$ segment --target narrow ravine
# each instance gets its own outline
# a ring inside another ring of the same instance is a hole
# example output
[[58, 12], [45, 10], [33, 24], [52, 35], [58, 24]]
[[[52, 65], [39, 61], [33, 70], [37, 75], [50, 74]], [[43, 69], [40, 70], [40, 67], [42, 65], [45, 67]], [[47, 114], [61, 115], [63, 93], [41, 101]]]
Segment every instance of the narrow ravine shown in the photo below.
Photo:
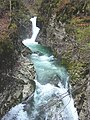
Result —
[[64, 67], [60, 66], [57, 61], [57, 60], [52, 54], [52, 53], [49, 48], [41, 46], [41, 45], [36, 42], [35, 41], [40, 29], [36, 26], [36, 17], [30, 19], [32, 23], [32, 30], [33, 34], [31, 38], [32, 39], [29, 39], [23, 40], [23, 44], [28, 47], [32, 50], [32, 55], [27, 57], [34, 63], [34, 65], [36, 72], [36, 80], [35, 78], [36, 85], [36, 89], [33, 97], [25, 102], [18, 105], [12, 108], [2, 119], [3, 120], [78, 120], [78, 117], [76, 109], [74, 106], [74, 102], [70, 91], [69, 78], [68, 74]]

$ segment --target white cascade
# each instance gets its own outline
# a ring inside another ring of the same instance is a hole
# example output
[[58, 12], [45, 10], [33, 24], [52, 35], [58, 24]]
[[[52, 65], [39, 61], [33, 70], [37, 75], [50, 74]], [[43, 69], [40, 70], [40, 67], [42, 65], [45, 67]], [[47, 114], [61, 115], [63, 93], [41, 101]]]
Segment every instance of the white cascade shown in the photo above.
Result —
[[59, 84], [60, 88], [50, 84], [50, 83], [45, 84], [47, 85], [42, 85], [38, 82], [36, 80], [36, 86], [37, 86], [34, 96], [34, 109], [31, 114], [30, 116], [30, 120], [78, 120], [78, 117], [76, 109], [74, 106], [74, 102], [71, 96], [68, 94], [67, 89], [64, 88], [61, 84], [60, 82]]
[[35, 41], [40, 29], [36, 26], [36, 21], [37, 17], [34, 17], [29, 20], [32, 22], [32, 36], [29, 40], [28, 38], [22, 41], [22, 42], [25, 46], [29, 46], [31, 43], [34, 44], [38, 44], [38, 42], [35, 42]]
[[[39, 79], [35, 80], [36, 84], [36, 89], [34, 94], [33, 103], [30, 100], [28, 104], [23, 104], [21, 103], [12, 108], [11, 109], [1, 120], [78, 120], [78, 117], [76, 109], [74, 106], [74, 101], [70, 94], [69, 96], [67, 84], [68, 82], [68, 78], [67, 74], [65, 77], [65, 71], [61, 68], [60, 67], [55, 65], [54, 63], [55, 59], [53, 55], [48, 56], [47, 54], [40, 55], [37, 53], [35, 53], [31, 55], [32, 62], [33, 62], [39, 77], [37, 78]], [[24, 45], [28, 47], [31, 45], [35, 48], [38, 49], [37, 44], [38, 46], [38, 44], [35, 40], [38, 34], [40, 29], [36, 26], [36, 21], [37, 17], [34, 17], [29, 20], [32, 22], [32, 31], [33, 33], [31, 38], [22, 41]], [[56, 74], [59, 75], [64, 79], [66, 76], [66, 86], [63, 85], [61, 81], [62, 80], [59, 80], [58, 85], [55, 85], [53, 81], [48, 81], [51, 80], [47, 78], [51, 77], [50, 78]], [[43, 81], [45, 80], [44, 84], [41, 84], [40, 80]], [[42, 52], [45, 53], [45, 52], [46, 51]], [[35, 45], [36, 43], [37, 45]], [[40, 48], [39, 50], [41, 50]]]

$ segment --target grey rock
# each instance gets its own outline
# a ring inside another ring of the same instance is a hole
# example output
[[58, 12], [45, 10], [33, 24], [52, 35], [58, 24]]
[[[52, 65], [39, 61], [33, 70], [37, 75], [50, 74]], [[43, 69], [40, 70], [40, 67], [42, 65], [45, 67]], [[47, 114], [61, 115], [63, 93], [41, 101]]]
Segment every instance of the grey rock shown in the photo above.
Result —
[[4, 74], [0, 75], [0, 82], [1, 80], [0, 87], [0, 118], [7, 112], [9, 111], [11, 107], [16, 106], [14, 105], [18, 104], [27, 98], [32, 95], [35, 90], [35, 82], [33, 81], [35, 77], [35, 72], [34, 67], [30, 60], [22, 55], [21, 55], [18, 60], [15, 66], [13, 72], [12, 70], [12, 74]]

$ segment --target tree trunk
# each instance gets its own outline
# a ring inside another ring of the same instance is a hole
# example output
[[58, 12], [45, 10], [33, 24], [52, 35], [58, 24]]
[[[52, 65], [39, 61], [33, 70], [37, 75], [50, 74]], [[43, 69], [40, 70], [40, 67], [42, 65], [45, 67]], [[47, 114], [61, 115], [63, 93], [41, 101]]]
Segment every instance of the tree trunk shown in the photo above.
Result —
[[10, 3], [10, 23], [11, 21], [11, 11], [12, 13], [11, 8], [11, 0], [9, 1]]

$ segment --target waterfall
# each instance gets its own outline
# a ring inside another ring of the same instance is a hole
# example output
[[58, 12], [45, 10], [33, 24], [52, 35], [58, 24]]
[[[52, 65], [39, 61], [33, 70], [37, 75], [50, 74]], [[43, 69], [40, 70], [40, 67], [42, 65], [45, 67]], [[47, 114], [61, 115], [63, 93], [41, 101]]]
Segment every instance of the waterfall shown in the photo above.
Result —
[[32, 113], [30, 117], [30, 120], [78, 120], [77, 112], [73, 105], [74, 105], [73, 99], [70, 97], [66, 89], [60, 85], [60, 88], [56, 87], [53, 85], [49, 84], [49, 83], [45, 85], [41, 85], [40, 83], [36, 82], [37, 88], [34, 95], [34, 111], [33, 109]]
[[34, 17], [29, 20], [32, 22], [32, 37], [30, 39], [26, 39], [21, 42], [26, 46], [28, 46], [32, 43], [33, 44], [39, 44], [36, 42], [35, 41], [40, 29], [36, 26], [36, 21], [37, 17]]
[[[30, 48], [34, 53], [30, 56], [29, 55], [29, 59], [31, 59], [34, 64], [35, 70], [36, 68], [37, 77], [35, 81], [36, 83], [36, 88], [33, 99], [29, 101], [25, 104], [19, 103], [21, 104], [17, 105], [10, 110], [1, 120], [78, 120], [78, 117], [76, 109], [74, 106], [74, 102], [72, 97], [68, 92], [68, 81], [69, 77], [64, 67], [58, 65], [56, 58], [55, 59], [51, 52], [48, 52], [47, 54], [47, 50], [50, 51], [47, 48], [43, 47], [36, 42], [35, 41], [35, 40], [40, 29], [36, 26], [36, 21], [37, 17], [34, 17], [29, 20], [32, 22], [32, 31], [33, 33], [31, 38], [30, 39], [26, 39], [22, 41], [24, 45]], [[35, 52], [36, 50], [36, 54]]]

